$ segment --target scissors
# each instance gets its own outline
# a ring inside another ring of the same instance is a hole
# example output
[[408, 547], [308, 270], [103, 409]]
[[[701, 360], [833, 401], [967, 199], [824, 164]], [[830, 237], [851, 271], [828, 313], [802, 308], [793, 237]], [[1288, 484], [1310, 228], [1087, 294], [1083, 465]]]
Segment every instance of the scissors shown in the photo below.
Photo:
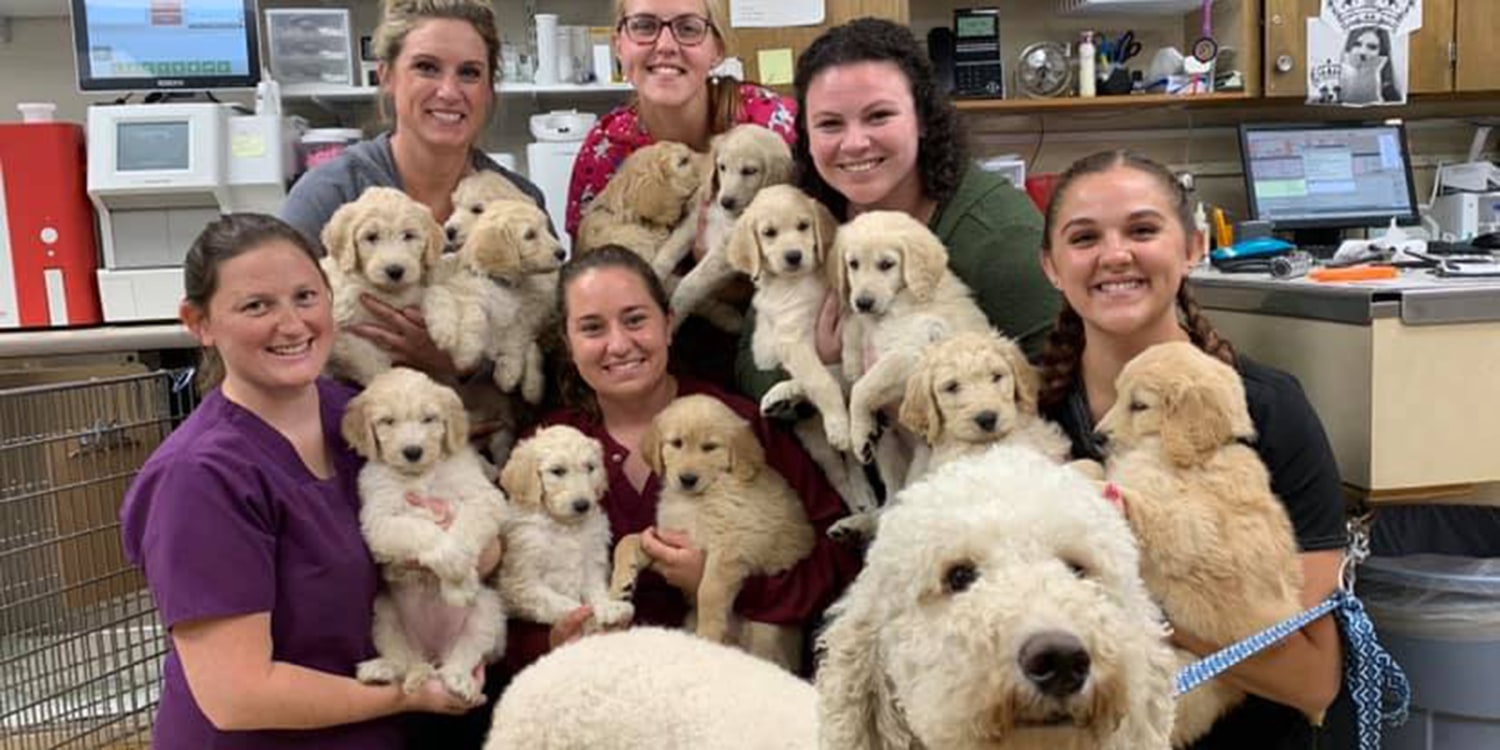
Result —
[[1111, 60], [1122, 65], [1130, 59], [1139, 55], [1142, 50], [1142, 44], [1135, 39], [1134, 32], [1127, 30], [1111, 47]]

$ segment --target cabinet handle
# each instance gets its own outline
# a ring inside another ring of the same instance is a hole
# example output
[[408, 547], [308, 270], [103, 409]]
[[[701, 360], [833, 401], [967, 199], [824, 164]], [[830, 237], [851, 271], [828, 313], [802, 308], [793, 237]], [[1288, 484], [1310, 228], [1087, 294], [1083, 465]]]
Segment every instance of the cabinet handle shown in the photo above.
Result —
[[1276, 58], [1275, 67], [1278, 72], [1283, 74], [1292, 72], [1295, 67], [1295, 58], [1288, 54], [1281, 54]]

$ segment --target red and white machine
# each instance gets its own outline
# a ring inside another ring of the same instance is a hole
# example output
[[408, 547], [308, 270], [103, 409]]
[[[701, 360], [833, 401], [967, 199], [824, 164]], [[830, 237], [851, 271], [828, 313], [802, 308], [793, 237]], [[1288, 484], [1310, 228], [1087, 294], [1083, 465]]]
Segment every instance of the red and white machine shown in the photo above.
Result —
[[103, 322], [95, 276], [97, 261], [95, 215], [86, 190], [84, 133], [81, 126], [70, 123], [0, 123], [0, 329], [89, 325]]

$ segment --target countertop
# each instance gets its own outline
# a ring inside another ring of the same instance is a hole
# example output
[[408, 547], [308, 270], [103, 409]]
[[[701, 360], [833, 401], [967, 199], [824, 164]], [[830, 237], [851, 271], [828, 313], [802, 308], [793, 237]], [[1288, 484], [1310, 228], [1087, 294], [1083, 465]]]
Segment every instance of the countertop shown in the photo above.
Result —
[[0, 331], [0, 358], [110, 352], [129, 352], [173, 349], [196, 348], [198, 343], [179, 322], [166, 323], [118, 324], [81, 328], [35, 329]]
[[1282, 281], [1264, 273], [1223, 273], [1211, 268], [1199, 268], [1189, 277], [1196, 297], [1202, 307], [1367, 325], [1378, 318], [1398, 318], [1408, 326], [1500, 321], [1500, 277], [1480, 278], [1444, 278], [1433, 275], [1428, 269], [1403, 269], [1399, 278], [1389, 280], [1329, 283], [1311, 281], [1305, 277]]

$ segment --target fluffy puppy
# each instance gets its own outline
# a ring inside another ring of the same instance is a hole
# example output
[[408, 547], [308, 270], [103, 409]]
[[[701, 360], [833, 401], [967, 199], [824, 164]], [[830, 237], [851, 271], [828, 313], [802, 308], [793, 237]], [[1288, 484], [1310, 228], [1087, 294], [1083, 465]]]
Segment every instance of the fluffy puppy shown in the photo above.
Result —
[[516, 446], [499, 479], [513, 506], [504, 530], [506, 555], [499, 576], [499, 590], [508, 612], [538, 623], [554, 624], [585, 603], [593, 608], [595, 624], [609, 626], [628, 621], [634, 613], [632, 604], [609, 598], [610, 528], [601, 504], [607, 487], [602, 445], [570, 426], [558, 425], [543, 429]]
[[487, 478], [479, 458], [467, 444], [468, 425], [459, 397], [424, 374], [405, 368], [394, 368], [376, 377], [348, 406], [341, 431], [352, 448], [368, 460], [358, 477], [361, 527], [372, 556], [380, 564], [388, 587], [375, 600], [373, 638], [379, 657], [358, 664], [356, 676], [367, 683], [401, 683], [409, 693], [435, 673], [454, 694], [474, 702], [481, 696], [472, 672], [488, 657], [504, 650], [505, 616], [498, 592], [481, 585], [477, 572], [478, 559], [486, 544], [498, 537], [505, 508], [505, 497]]
[[489, 170], [480, 170], [460, 180], [451, 196], [453, 207], [452, 213], [444, 228], [449, 250], [462, 246], [467, 238], [467, 231], [484, 211], [485, 207], [493, 201], [504, 200], [517, 201], [535, 205], [535, 201], [502, 174]]
[[1067, 459], [1072, 445], [1058, 426], [1039, 417], [1037, 406], [1040, 379], [1016, 343], [993, 332], [964, 331], [925, 348], [914, 377], [908, 381], [899, 414], [900, 424], [925, 439], [910, 468], [907, 481], [914, 481], [929, 471], [959, 457], [981, 453], [990, 445], [999, 442], [1029, 446], [1060, 463]]
[[[736, 268], [727, 257], [725, 246], [742, 214], [763, 188], [788, 182], [791, 176], [792, 160], [790, 149], [782, 137], [767, 128], [753, 124], [742, 124], [715, 138], [709, 156], [710, 177], [699, 188], [705, 199], [695, 201], [694, 206], [706, 206], [703, 234], [704, 255], [678, 284], [672, 294], [670, 306], [675, 314], [674, 326], [680, 325], [689, 314], [700, 310], [715, 292], [732, 277]], [[658, 268], [664, 267], [668, 272], [675, 267], [690, 248], [691, 243], [681, 247], [664, 249]], [[695, 223], [693, 215], [688, 222]]]
[[876, 211], [862, 214], [839, 229], [834, 248], [837, 262], [831, 265], [832, 280], [852, 314], [844, 320], [842, 365], [845, 379], [853, 383], [850, 394], [850, 433], [853, 453], [866, 463], [876, 459], [877, 440], [881, 454], [876, 464], [887, 487], [894, 490], [904, 486], [908, 462], [917, 440], [909, 435], [888, 435], [881, 439], [875, 412], [902, 399], [908, 381], [915, 375], [922, 351], [930, 344], [964, 331], [988, 332], [990, 326], [968, 289], [948, 267], [946, 247], [923, 224], [902, 211]]
[[[443, 246], [443, 232], [428, 208], [395, 188], [371, 187], [354, 201], [343, 205], [334, 213], [320, 235], [328, 254], [320, 262], [332, 288], [334, 320], [341, 332], [353, 325], [375, 320], [358, 300], [365, 293], [399, 309], [422, 304], [426, 269], [437, 261]], [[335, 375], [364, 384], [391, 367], [391, 357], [375, 344], [351, 333], [335, 337], [329, 368]]]
[[[1097, 426], [1107, 443], [1106, 477], [1127, 489], [1128, 520], [1142, 546], [1142, 577], [1174, 625], [1216, 644], [1231, 644], [1300, 611], [1301, 571], [1293, 529], [1284, 507], [1272, 492], [1268, 472], [1248, 442], [1255, 436], [1241, 379], [1234, 369], [1184, 341], [1153, 346], [1128, 363], [1116, 380], [1117, 400]], [[1181, 697], [1172, 745], [1181, 748], [1204, 734], [1221, 714], [1244, 698], [1243, 693], [1217, 679]], [[1184, 650], [1178, 654], [1184, 664], [1197, 659]]]
[[660, 142], [637, 150], [625, 159], [607, 185], [585, 208], [580, 219], [575, 251], [584, 253], [607, 244], [616, 244], [628, 248], [650, 262], [655, 262], [661, 248], [681, 223], [683, 232], [692, 233], [697, 228], [682, 220], [688, 212], [689, 201], [702, 183], [704, 157], [683, 144], [672, 142]]
[[[703, 576], [694, 597], [695, 632], [708, 640], [739, 645], [751, 653], [794, 670], [801, 662], [801, 634], [799, 628], [738, 620], [732, 607], [746, 577], [784, 572], [812, 552], [814, 533], [801, 502], [782, 476], [766, 465], [763, 450], [750, 424], [721, 402], [703, 394], [676, 399], [656, 417], [640, 444], [641, 455], [663, 483], [657, 514], [657, 527], [685, 532], [694, 545], [706, 552]], [[611, 593], [617, 598], [629, 597], [639, 572], [652, 561], [641, 549], [639, 535], [631, 534], [620, 540], [615, 550]]]
[[1140, 580], [1136, 545], [1122, 516], [1103, 499], [1094, 483], [1026, 448], [996, 444], [980, 456], [953, 461], [903, 491], [868, 549], [862, 573], [830, 611], [832, 619], [818, 641], [824, 657], [817, 676], [821, 747], [828, 750], [1166, 750], [1172, 719], [1173, 662], [1158, 611]]

